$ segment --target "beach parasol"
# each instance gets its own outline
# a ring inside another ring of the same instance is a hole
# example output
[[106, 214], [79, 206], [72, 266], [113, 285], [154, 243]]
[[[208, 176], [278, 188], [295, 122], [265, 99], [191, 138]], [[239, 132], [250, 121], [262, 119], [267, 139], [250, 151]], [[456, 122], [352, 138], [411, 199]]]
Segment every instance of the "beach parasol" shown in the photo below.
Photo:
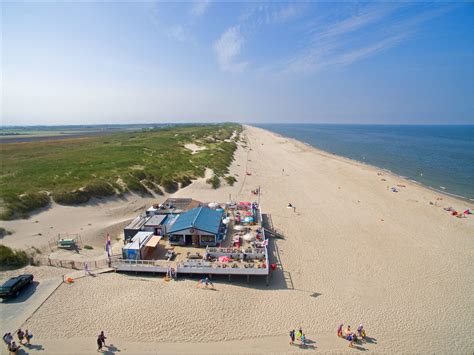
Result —
[[218, 258], [219, 262], [223, 262], [224, 263], [229, 262], [231, 261], [229, 257], [227, 256], [221, 256]]
[[245, 229], [245, 227], [241, 225], [238, 225], [234, 227], [234, 230], [241, 231]]
[[252, 216], [253, 215], [252, 212], [248, 211], [244, 214], [247, 216]]
[[220, 205], [216, 202], [210, 202], [208, 205], [209, 208], [215, 208], [219, 206]]
[[244, 218], [244, 222], [246, 223], [249, 223], [254, 221], [254, 218], [249, 216], [248, 216]]

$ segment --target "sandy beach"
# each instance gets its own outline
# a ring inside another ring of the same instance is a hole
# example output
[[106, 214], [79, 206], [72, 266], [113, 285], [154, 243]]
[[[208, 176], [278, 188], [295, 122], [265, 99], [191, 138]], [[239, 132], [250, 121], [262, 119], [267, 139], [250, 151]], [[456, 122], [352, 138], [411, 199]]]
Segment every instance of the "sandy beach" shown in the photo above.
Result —
[[[463, 219], [454, 217], [442, 208], [451, 206], [459, 211], [474, 207], [467, 202], [449, 197], [372, 167], [320, 151], [301, 143], [258, 128], [245, 126], [247, 144], [239, 147], [230, 171], [238, 180], [235, 184], [214, 190], [202, 178], [173, 195], [205, 201], [255, 200], [250, 191], [260, 186], [262, 212], [270, 216], [273, 225], [285, 238], [271, 241], [270, 250], [278, 266], [267, 288], [263, 280], [236, 280], [216, 279], [216, 291], [196, 289], [196, 280], [185, 278], [165, 283], [162, 278], [110, 273], [80, 279], [73, 284], [60, 286], [24, 325], [34, 333], [33, 344], [42, 344], [42, 353], [95, 353], [95, 335], [103, 329], [120, 353], [190, 352], [195, 353], [284, 353], [318, 351], [325, 353], [353, 352], [359, 350], [393, 353], [474, 353], [474, 342], [472, 332], [474, 308], [474, 216]], [[123, 225], [152, 203], [164, 198], [130, 197], [78, 207], [54, 206], [25, 220], [1, 222], [1, 226], [16, 232], [2, 239], [3, 244], [16, 248], [47, 247], [47, 242], [59, 233], [80, 234], [84, 241], [96, 247], [93, 256], [102, 255], [104, 236], [107, 232], [117, 238]], [[340, 323], [354, 327], [363, 322], [370, 341], [358, 345], [359, 349], [349, 349], [347, 341], [337, 337], [336, 330]], [[306, 349], [289, 345], [288, 331], [301, 325], [310, 342]], [[390, 188], [397, 185], [400, 192], [394, 193]], [[286, 207], [289, 203], [296, 207], [295, 211]]]

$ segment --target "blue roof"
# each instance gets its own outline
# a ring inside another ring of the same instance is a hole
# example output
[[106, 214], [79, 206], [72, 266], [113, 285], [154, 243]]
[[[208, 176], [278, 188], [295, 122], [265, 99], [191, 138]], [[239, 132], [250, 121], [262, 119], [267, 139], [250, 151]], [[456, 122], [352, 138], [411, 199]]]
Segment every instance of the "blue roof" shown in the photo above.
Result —
[[218, 234], [222, 219], [223, 211], [218, 211], [214, 210], [204, 207], [198, 207], [185, 212], [179, 215], [171, 228], [171, 229], [167, 232], [171, 234], [186, 229], [193, 228], [214, 234]]

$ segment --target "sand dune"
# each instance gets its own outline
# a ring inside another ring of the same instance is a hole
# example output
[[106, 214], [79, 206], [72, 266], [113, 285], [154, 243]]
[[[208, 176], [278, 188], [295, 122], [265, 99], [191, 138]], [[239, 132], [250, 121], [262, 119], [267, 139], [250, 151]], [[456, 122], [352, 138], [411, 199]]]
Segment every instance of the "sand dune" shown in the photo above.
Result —
[[[236, 185], [214, 190], [204, 181], [196, 182], [175, 194], [205, 200], [225, 201], [230, 197], [242, 200], [252, 200], [251, 190], [260, 185], [263, 212], [270, 216], [274, 227], [286, 237], [271, 243], [271, 252], [279, 266], [268, 288], [259, 280], [248, 285], [242, 280], [230, 283], [217, 280], [215, 291], [197, 289], [195, 281], [188, 279], [167, 283], [160, 278], [118, 274], [105, 274], [95, 278], [84, 278], [74, 284], [61, 286], [26, 324], [35, 334], [35, 340], [69, 352], [65, 339], [91, 339], [104, 328], [119, 349], [149, 351], [146, 345], [133, 347], [133, 342], [157, 343], [155, 349], [160, 351], [159, 342], [165, 342], [163, 349], [172, 352], [171, 343], [181, 343], [177, 348], [194, 352], [207, 347], [183, 348], [185, 342], [211, 343], [222, 347], [222, 352], [253, 352], [271, 351], [292, 352], [298, 349], [288, 346], [287, 331], [300, 325], [314, 342], [314, 349], [323, 352], [351, 351], [344, 340], [337, 338], [336, 329], [340, 323], [356, 326], [362, 321], [373, 341], [360, 347], [378, 352], [470, 353], [474, 351], [472, 336], [474, 293], [474, 216], [459, 220], [441, 208], [449, 205], [461, 210], [471, 207], [466, 202], [442, 195], [371, 167], [316, 150], [306, 145], [257, 128], [247, 127], [248, 149], [239, 148], [231, 172], [239, 176]], [[114, 212], [113, 202], [100, 207], [109, 213], [100, 217], [112, 225], [126, 215]], [[45, 221], [52, 222], [56, 208], [37, 216], [40, 226]], [[83, 229], [89, 221], [88, 213], [80, 214]], [[389, 188], [398, 184], [407, 185], [394, 194]], [[63, 216], [79, 213], [80, 209], [70, 208]], [[286, 208], [289, 201], [296, 207], [296, 211]], [[129, 211], [146, 201], [138, 201]]]

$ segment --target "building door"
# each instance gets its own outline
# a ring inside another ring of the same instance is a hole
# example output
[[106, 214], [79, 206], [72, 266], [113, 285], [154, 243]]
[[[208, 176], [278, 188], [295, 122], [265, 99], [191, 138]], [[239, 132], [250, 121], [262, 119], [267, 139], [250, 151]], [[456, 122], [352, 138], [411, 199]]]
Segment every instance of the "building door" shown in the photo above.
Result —
[[185, 237], [185, 245], [188, 245], [192, 244], [193, 240], [192, 239], [193, 236], [189, 234], [186, 234]]

